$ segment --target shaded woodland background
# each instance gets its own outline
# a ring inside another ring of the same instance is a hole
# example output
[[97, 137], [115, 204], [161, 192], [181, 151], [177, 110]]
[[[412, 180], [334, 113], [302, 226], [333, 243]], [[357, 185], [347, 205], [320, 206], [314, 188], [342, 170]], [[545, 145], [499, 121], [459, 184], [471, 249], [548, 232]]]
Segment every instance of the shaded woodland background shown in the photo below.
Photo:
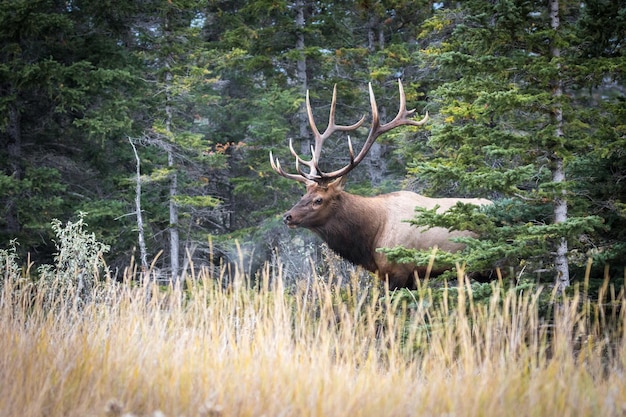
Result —
[[[141, 208], [148, 259], [160, 254], [156, 265], [176, 278], [189, 256], [199, 265], [238, 257], [237, 240], [247, 261], [257, 265], [280, 254], [297, 270], [309, 264], [308, 256], [319, 256], [318, 242], [307, 231], [286, 231], [279, 218], [302, 194], [301, 186], [274, 174], [267, 159], [270, 150], [289, 166], [288, 137], [306, 154], [311, 143], [303, 103], [308, 88], [319, 125], [325, 125], [333, 84], [338, 84], [338, 123], [351, 123], [369, 111], [367, 83], [372, 82], [384, 120], [398, 111], [397, 79], [403, 79], [409, 107], [429, 112], [432, 120], [422, 130], [400, 129], [385, 136], [350, 178], [348, 191], [370, 195], [406, 188], [432, 196], [481, 196], [497, 201], [492, 210], [479, 213], [462, 207], [445, 217], [423, 212], [417, 223], [476, 229], [482, 233], [460, 256], [441, 254], [451, 262], [464, 261], [477, 270], [496, 263], [516, 273], [553, 281], [563, 243], [572, 280], [580, 279], [590, 257], [597, 277], [607, 273], [623, 281], [626, 259], [626, 106], [625, 69], [626, 7], [621, 1], [356, 1], [171, 1], [3, 0], [0, 4], [0, 242], [4, 249], [17, 240], [20, 257], [36, 263], [49, 262], [56, 251], [51, 221], [83, 218], [100, 241], [111, 247], [105, 256], [110, 268], [123, 268], [138, 254], [136, 151], [140, 161]], [[345, 138], [338, 137], [324, 156], [329, 167], [344, 164], [348, 156]], [[423, 259], [426, 255], [395, 248], [388, 255], [407, 260]]]

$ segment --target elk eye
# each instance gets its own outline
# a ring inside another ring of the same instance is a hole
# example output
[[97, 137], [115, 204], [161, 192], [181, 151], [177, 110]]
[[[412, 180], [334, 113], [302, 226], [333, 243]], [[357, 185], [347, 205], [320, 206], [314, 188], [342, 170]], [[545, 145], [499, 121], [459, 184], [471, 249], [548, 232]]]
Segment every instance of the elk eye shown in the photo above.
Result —
[[314, 200], [314, 204], [317, 205], [321, 205], [323, 201], [323, 199], [322, 198], [318, 198]]

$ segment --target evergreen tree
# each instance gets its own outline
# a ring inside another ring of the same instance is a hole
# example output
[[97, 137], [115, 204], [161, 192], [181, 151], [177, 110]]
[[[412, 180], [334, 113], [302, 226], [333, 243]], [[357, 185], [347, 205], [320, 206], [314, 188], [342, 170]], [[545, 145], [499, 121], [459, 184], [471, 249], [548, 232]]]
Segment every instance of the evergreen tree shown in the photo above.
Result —
[[123, 46], [130, 36], [126, 20], [135, 5], [130, 1], [114, 10], [93, 2], [44, 0], [30, 1], [0, 1], [0, 141], [0, 212], [0, 236], [3, 241], [14, 238], [20, 240], [22, 250], [31, 252], [34, 259], [52, 253], [50, 221], [54, 218], [67, 219], [82, 211], [91, 212], [90, 225], [100, 228], [105, 221], [110, 227], [98, 229], [105, 233], [102, 240], [120, 245], [128, 244], [123, 232], [120, 236], [109, 224], [125, 212], [116, 188], [120, 172], [116, 166], [124, 161], [115, 142], [123, 140], [123, 133], [132, 130], [130, 110], [132, 103], [124, 93], [134, 88], [132, 59]]
[[[486, 196], [497, 201], [486, 215], [463, 207], [442, 216], [426, 213], [416, 220], [417, 225], [435, 224], [459, 228], [471, 228], [484, 234], [481, 240], [469, 239], [467, 252], [458, 255], [440, 254], [452, 263], [466, 260], [474, 270], [484, 270], [499, 262], [522, 268], [521, 260], [533, 260], [533, 269], [553, 271], [559, 286], [568, 285], [567, 264], [562, 264], [566, 249], [569, 263], [583, 261], [597, 243], [597, 238], [606, 232], [606, 225], [589, 203], [587, 196], [596, 186], [589, 176], [576, 169], [592, 150], [616, 146], [617, 137], [597, 136], [597, 107], [590, 108], [584, 91], [595, 86], [588, 83], [591, 73], [596, 80], [614, 76], [620, 57], [599, 69], [595, 56], [580, 57], [585, 34], [578, 25], [586, 14], [578, 2], [552, 1], [549, 8], [542, 2], [512, 1], [495, 2], [467, 1], [456, 8], [440, 9], [425, 26], [422, 34], [432, 45], [426, 50], [431, 72], [444, 82], [431, 94], [440, 114], [431, 123], [430, 152], [417, 158], [409, 172], [420, 179], [429, 193]], [[395, 256], [426, 260], [427, 256], [396, 251]], [[620, 12], [614, 8], [612, 17], [617, 17]], [[607, 98], [604, 102], [608, 107], [613, 100]]]
[[212, 223], [219, 215], [214, 212], [220, 201], [214, 194], [212, 173], [225, 165], [223, 148], [209, 137], [206, 109], [214, 102], [213, 86], [217, 80], [211, 76], [207, 66], [211, 56], [203, 50], [202, 33], [206, 20], [201, 7], [202, 3], [194, 0], [181, 0], [156, 3], [136, 24], [138, 39], [135, 49], [145, 65], [143, 77], [153, 94], [146, 97], [145, 103], [151, 125], [137, 142], [151, 147], [158, 152], [144, 151], [140, 158], [146, 163], [144, 171], [150, 180], [152, 191], [146, 191], [145, 198], [152, 203], [146, 217], [153, 226], [152, 237], [166, 230], [170, 239], [161, 242], [160, 247], [170, 247], [166, 256], [174, 282], [180, 278], [181, 261], [187, 257], [186, 251], [194, 246], [190, 242], [196, 240], [194, 233], [213, 228]]

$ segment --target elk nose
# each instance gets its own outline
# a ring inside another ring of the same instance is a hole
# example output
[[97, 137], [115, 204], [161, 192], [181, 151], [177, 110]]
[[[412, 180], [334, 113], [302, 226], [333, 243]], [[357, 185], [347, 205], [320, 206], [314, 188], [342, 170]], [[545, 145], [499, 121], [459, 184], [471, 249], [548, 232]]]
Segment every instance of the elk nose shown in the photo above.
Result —
[[283, 216], [283, 223], [285, 224], [289, 224], [289, 223], [292, 219], [292, 218], [291, 214], [287, 213]]

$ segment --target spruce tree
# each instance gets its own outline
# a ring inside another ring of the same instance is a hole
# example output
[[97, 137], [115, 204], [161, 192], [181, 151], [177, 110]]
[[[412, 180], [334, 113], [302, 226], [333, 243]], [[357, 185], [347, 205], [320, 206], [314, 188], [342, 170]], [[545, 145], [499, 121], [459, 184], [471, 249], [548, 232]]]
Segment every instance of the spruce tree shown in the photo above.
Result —
[[[593, 89], [585, 77], [592, 73], [603, 78], [613, 75], [608, 66], [593, 69], [593, 57], [580, 57], [584, 34], [578, 25], [585, 13], [579, 2], [553, 1], [549, 3], [518, 1], [469, 1], [453, 7], [439, 9], [423, 28], [422, 37], [431, 44], [424, 52], [428, 58], [429, 72], [443, 82], [429, 94], [438, 113], [433, 119], [428, 150], [416, 158], [409, 172], [423, 184], [425, 192], [438, 195], [477, 196], [492, 198], [496, 204], [482, 213], [462, 206], [445, 215], [424, 212], [414, 221], [418, 226], [439, 225], [456, 228], [469, 228], [483, 234], [481, 239], [467, 239], [468, 249], [462, 254], [439, 254], [451, 263], [467, 261], [469, 269], [485, 270], [497, 265], [517, 268], [517, 272], [546, 271], [559, 287], [568, 286], [567, 266], [584, 262], [606, 227], [602, 218], [590, 207], [587, 196], [595, 187], [593, 180], [575, 169], [595, 149], [615, 146], [614, 142], [603, 142], [597, 134], [598, 107], [589, 107], [584, 88]], [[428, 256], [396, 250], [389, 253], [401, 258], [426, 261]], [[603, 140], [616, 141], [606, 135]]]
[[[123, 46], [130, 36], [126, 18], [134, 13], [135, 2], [127, 2], [113, 10], [96, 2], [47, 0], [29, 1], [0, 1], [0, 134], [0, 240], [18, 239], [23, 251], [31, 252], [33, 259], [46, 258], [54, 249], [50, 221], [54, 218], [65, 220], [77, 215], [79, 211], [87, 211], [89, 224], [102, 233], [102, 240], [116, 245], [116, 249], [128, 243], [126, 234], [116, 232], [110, 225], [124, 213], [123, 195], [115, 185], [123, 174], [115, 167], [125, 159], [116, 145], [132, 128], [131, 111], [133, 100], [124, 94], [136, 86], [132, 75], [133, 59]], [[118, 223], [124, 228], [123, 219]]]
[[[152, 236], [157, 236], [166, 231], [169, 239], [162, 241], [158, 248], [167, 247], [166, 257], [172, 280], [176, 282], [180, 279], [182, 262], [188, 258], [187, 249], [192, 253], [195, 240], [204, 240], [204, 235], [217, 215], [213, 211], [221, 202], [213, 193], [211, 172], [226, 165], [222, 148], [209, 137], [207, 110], [215, 101], [214, 85], [217, 81], [208, 68], [211, 57], [204, 49], [203, 38], [204, 28], [207, 23], [202, 7], [204, 3], [193, 0], [179, 0], [156, 4], [139, 20], [134, 23], [139, 37], [133, 49], [144, 65], [142, 77], [146, 82], [146, 92], [153, 91], [144, 101], [150, 125], [135, 141], [152, 149], [139, 148], [138, 152], [145, 167], [144, 171], [150, 184], [144, 188], [144, 198], [152, 203], [146, 217], [153, 226]], [[199, 231], [201, 238], [194, 237]]]

